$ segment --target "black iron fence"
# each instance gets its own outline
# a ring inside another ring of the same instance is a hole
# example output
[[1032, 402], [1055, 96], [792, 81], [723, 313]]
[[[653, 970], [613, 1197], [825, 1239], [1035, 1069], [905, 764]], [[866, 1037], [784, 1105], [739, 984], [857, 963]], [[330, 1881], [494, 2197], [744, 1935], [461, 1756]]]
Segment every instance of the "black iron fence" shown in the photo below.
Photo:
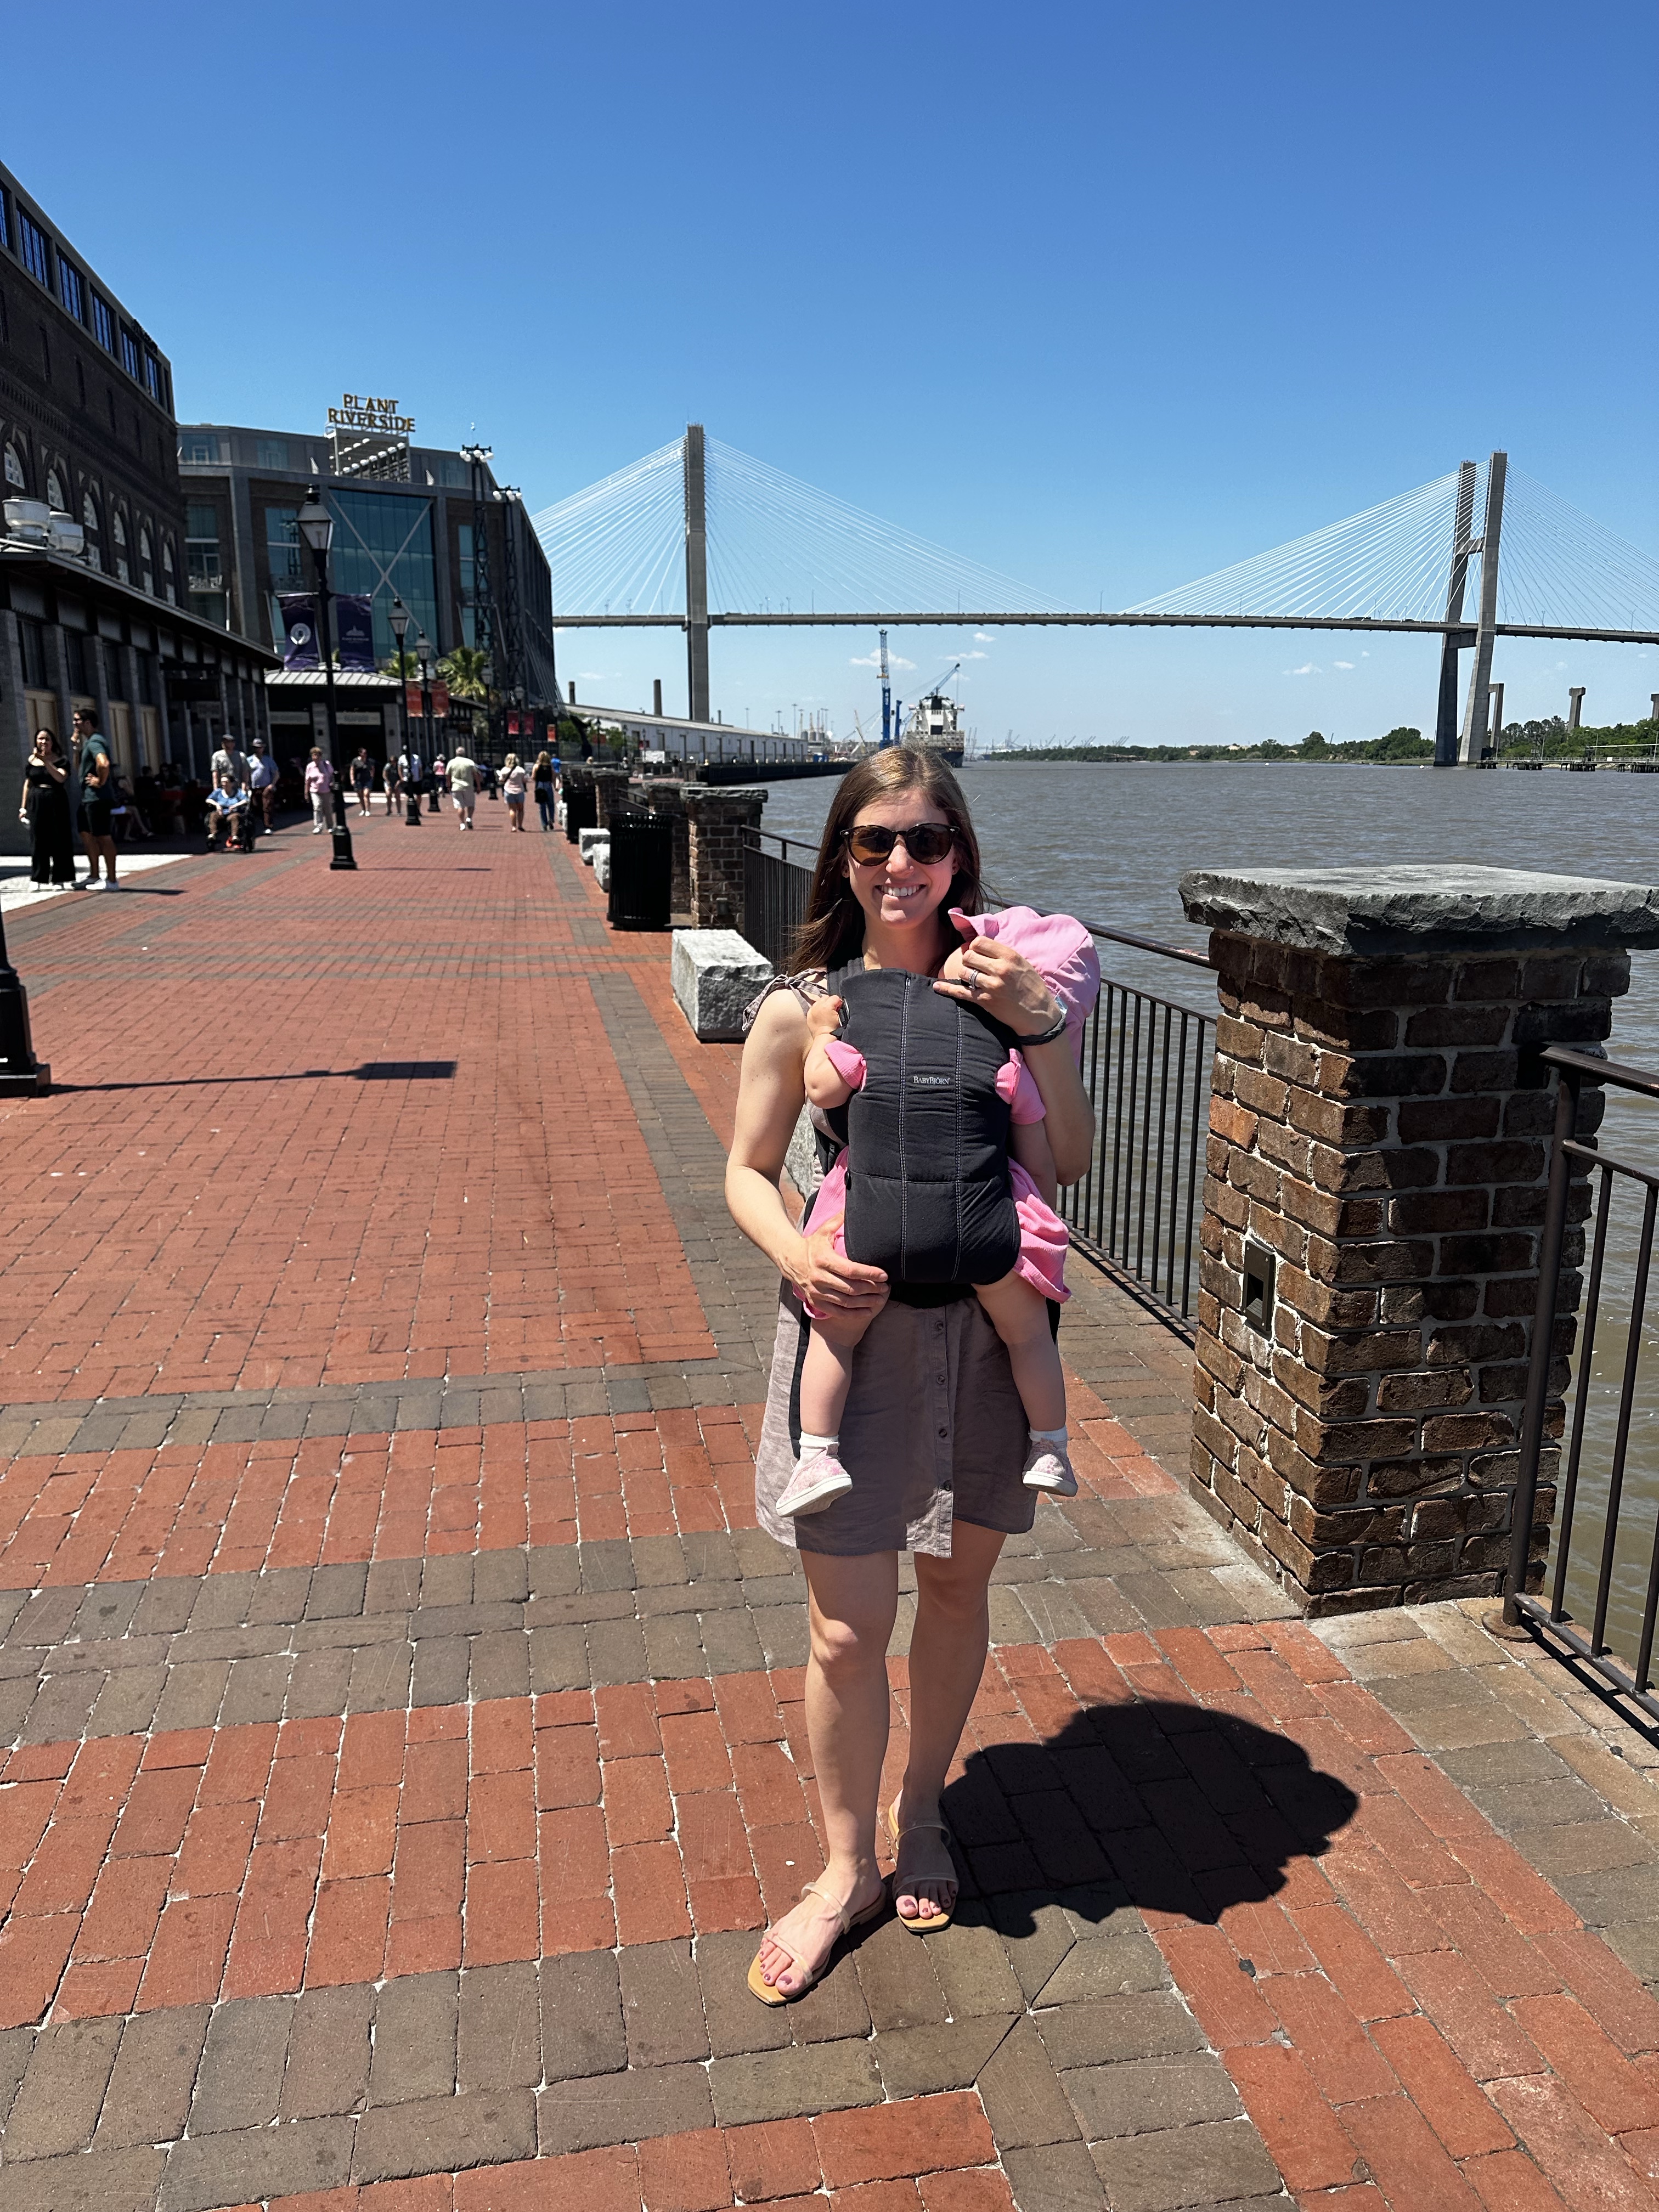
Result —
[[[800, 840], [790, 840], [768, 832], [751, 830], [746, 833], [744, 859], [744, 936], [781, 973], [787, 972], [793, 963], [793, 938], [805, 917], [817, 846]], [[791, 849], [805, 859], [791, 860]]]
[[[1132, 1285], [1137, 1293], [1185, 1334], [1193, 1334], [1214, 1015], [1107, 977], [1084, 1029], [1081, 1072], [1096, 1115], [1096, 1146], [1083, 1180], [1060, 1194], [1059, 1209], [1079, 1249], [1106, 1271]], [[745, 937], [781, 973], [792, 963], [793, 934], [805, 916], [817, 846], [751, 830], [744, 852]], [[1085, 923], [1095, 938], [1208, 972], [1208, 955], [1103, 925]]]
[[[1634, 1423], [1650, 1445], [1653, 1408], [1637, 1402], [1659, 1193], [1659, 1176], [1579, 1139], [1580, 1097], [1586, 1080], [1646, 1099], [1659, 1099], [1659, 1077], [1563, 1048], [1551, 1047], [1541, 1056], [1557, 1073], [1556, 1109], [1504, 1615], [1510, 1627], [1528, 1621], [1542, 1626], [1616, 1690], [1659, 1720], [1659, 1698], [1652, 1693], [1653, 1644], [1659, 1611], [1659, 1521], [1650, 1480], [1639, 1481], [1633, 1505], [1626, 1493]], [[1564, 1352], [1555, 1340], [1563, 1253], [1573, 1206], [1571, 1194], [1588, 1174], [1593, 1189], [1589, 1267], [1567, 1432]], [[1525, 1588], [1542, 1479], [1559, 1480], [1559, 1510], [1547, 1565], [1548, 1597], [1531, 1595]], [[1619, 1316], [1602, 1313], [1604, 1286], [1612, 1277], [1631, 1291], [1623, 1354], [1602, 1374], [1595, 1363], [1598, 1329], [1617, 1331]]]

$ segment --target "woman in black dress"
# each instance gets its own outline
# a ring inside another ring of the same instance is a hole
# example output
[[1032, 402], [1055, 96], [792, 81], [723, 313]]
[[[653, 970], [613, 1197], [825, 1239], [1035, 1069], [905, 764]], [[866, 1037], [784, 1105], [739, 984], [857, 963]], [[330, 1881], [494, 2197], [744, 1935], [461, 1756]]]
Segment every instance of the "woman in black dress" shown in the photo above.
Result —
[[67, 785], [68, 767], [56, 737], [49, 729], [38, 729], [26, 767], [24, 795], [19, 817], [27, 823], [31, 834], [33, 889], [37, 891], [75, 886], [73, 832]]

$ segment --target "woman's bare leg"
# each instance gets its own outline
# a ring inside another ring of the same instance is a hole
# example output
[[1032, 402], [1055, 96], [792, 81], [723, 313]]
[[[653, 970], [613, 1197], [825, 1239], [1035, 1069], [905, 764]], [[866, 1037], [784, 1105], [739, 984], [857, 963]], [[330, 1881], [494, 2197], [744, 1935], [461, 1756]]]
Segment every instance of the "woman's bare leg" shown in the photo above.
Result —
[[[872, 1902], [881, 1881], [875, 1854], [876, 1808], [889, 1730], [890, 1705], [885, 1656], [897, 1607], [897, 1556], [890, 1552], [842, 1558], [803, 1551], [799, 1555], [808, 1583], [811, 1647], [805, 1677], [805, 1714], [829, 1852], [821, 1885], [845, 1909], [855, 1912]], [[769, 1935], [759, 1951], [763, 1978], [787, 1992], [811, 1977], [836, 1938], [840, 1923], [823, 1899], [806, 1896], [776, 1924], [777, 1943]]]
[[[988, 1581], [1005, 1540], [1001, 1533], [957, 1520], [954, 1524], [951, 1559], [916, 1555], [917, 1609], [909, 1655], [910, 1738], [899, 1810], [900, 1828], [939, 1819], [939, 1798], [981, 1677], [988, 1644]], [[901, 1917], [927, 1917], [929, 1907], [950, 1910], [957, 1885], [948, 1848], [937, 1830], [924, 1830], [904, 1839], [901, 1881], [896, 1874], [893, 1899]]]
[[977, 1287], [978, 1298], [1009, 1354], [1014, 1381], [1032, 1430], [1054, 1431], [1064, 1428], [1066, 1421], [1066, 1395], [1060, 1360], [1049, 1324], [1048, 1303], [1039, 1291], [1016, 1272], [994, 1284]]

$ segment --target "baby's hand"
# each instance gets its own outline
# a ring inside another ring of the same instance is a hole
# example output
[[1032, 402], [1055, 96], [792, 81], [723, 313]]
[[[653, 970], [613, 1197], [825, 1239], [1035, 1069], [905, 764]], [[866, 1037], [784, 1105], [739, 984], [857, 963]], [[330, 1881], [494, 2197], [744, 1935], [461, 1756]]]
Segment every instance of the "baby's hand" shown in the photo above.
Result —
[[825, 996], [816, 1000], [807, 1011], [807, 1026], [812, 1042], [816, 1044], [837, 1033], [843, 1001], [837, 996]]

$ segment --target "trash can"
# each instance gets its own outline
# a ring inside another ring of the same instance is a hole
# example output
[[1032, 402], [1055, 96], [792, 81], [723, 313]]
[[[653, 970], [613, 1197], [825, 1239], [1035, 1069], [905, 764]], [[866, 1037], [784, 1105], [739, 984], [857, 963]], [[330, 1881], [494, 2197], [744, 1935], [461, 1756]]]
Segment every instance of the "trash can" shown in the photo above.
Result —
[[567, 841], [574, 845], [578, 842], [580, 830], [596, 828], [598, 820], [598, 793], [591, 781], [567, 772], [564, 778], [565, 831]]
[[638, 808], [614, 810], [610, 821], [610, 875], [608, 920], [612, 927], [623, 929], [666, 931], [670, 925], [673, 854], [672, 821]]

